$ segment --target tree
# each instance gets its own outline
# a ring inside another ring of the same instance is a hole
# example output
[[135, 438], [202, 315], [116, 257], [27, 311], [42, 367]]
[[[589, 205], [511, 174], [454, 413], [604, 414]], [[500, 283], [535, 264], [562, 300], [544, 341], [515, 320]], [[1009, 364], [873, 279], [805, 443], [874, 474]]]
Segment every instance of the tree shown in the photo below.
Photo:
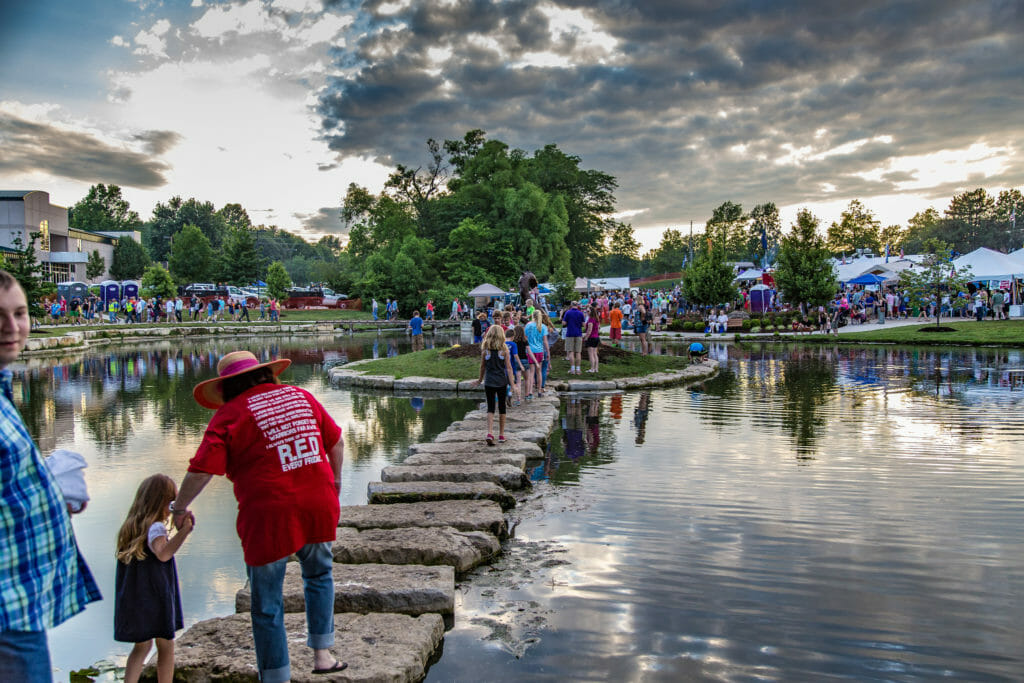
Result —
[[[155, 260], [164, 261], [171, 250], [170, 243], [172, 238], [187, 225], [197, 226], [206, 236], [213, 248], [219, 249], [228, 226], [223, 215], [215, 210], [212, 202], [202, 202], [194, 198], [183, 201], [180, 196], [174, 196], [167, 204], [157, 203], [153, 211], [152, 220], [144, 226], [143, 241]], [[235, 220], [239, 220], [237, 213], [232, 210], [227, 213]]]
[[920, 253], [928, 239], [937, 238], [941, 228], [942, 218], [934, 208], [930, 207], [924, 211], [916, 213], [908, 222], [907, 229], [904, 234], [902, 244], [906, 253]]
[[[926, 301], [933, 296], [936, 304], [940, 304], [943, 296], [947, 295], [953, 308], [959, 308], [966, 305], [966, 299], [960, 298], [957, 294], [967, 291], [967, 284], [972, 279], [969, 267], [956, 272], [952, 264], [951, 246], [941, 240], [929, 239], [925, 245], [925, 257], [916, 268], [903, 270], [900, 274], [900, 283], [914, 301]], [[936, 328], [940, 328], [941, 305], [936, 305]]]
[[229, 233], [224, 242], [220, 257], [219, 280], [238, 286], [245, 286], [257, 280], [262, 272], [265, 261], [256, 248], [255, 238], [251, 230], [247, 228], [233, 228]]
[[793, 304], [822, 305], [829, 301], [836, 291], [838, 284], [830, 259], [830, 251], [818, 231], [819, 220], [805, 209], [799, 211], [789, 234], [783, 238], [776, 261], [775, 280], [786, 301]]
[[750, 218], [743, 213], [742, 205], [727, 201], [714, 209], [711, 219], [707, 223], [705, 229], [706, 236], [716, 245], [725, 249], [726, 258], [737, 260], [752, 256], [748, 242], [747, 222]]
[[41, 236], [40, 232], [32, 232], [29, 237], [29, 241], [25, 245], [20, 236], [13, 239], [12, 244], [15, 251], [20, 253], [6, 256], [4, 260], [6, 269], [20, 284], [26, 296], [29, 306], [30, 316], [39, 317], [45, 314], [40, 300], [46, 293], [47, 289], [42, 278], [42, 266], [36, 260], [34, 244]]
[[1000, 237], [998, 247], [1014, 250], [1024, 247], [1024, 195], [1018, 189], [1011, 189], [1000, 192], [995, 207], [995, 217], [999, 225]]
[[270, 297], [282, 300], [286, 298], [288, 290], [293, 284], [284, 266], [281, 262], [275, 261], [268, 267], [266, 279], [267, 285], [267, 291]]
[[106, 262], [100, 254], [98, 250], [94, 250], [89, 254], [86, 266], [86, 275], [87, 279], [92, 280], [102, 276], [106, 270]]
[[828, 245], [834, 255], [854, 253], [858, 250], [866, 250], [878, 255], [881, 246], [880, 241], [880, 224], [871, 212], [858, 200], [854, 198], [842, 214], [839, 223], [833, 222], [828, 230]]
[[142, 224], [137, 212], [131, 210], [128, 201], [123, 198], [120, 187], [116, 185], [105, 185], [101, 183], [90, 187], [86, 197], [77, 202], [68, 212], [69, 227], [96, 232], [126, 232], [138, 230]]
[[187, 225], [175, 236], [169, 258], [169, 269], [175, 280], [180, 284], [184, 285], [196, 282], [209, 281], [212, 277], [215, 263], [213, 249], [206, 235], [195, 225]]
[[148, 267], [142, 277], [140, 292], [144, 298], [150, 298], [155, 296], [163, 298], [167, 298], [174, 297], [177, 292], [172, 278], [169, 272], [158, 263]]
[[226, 227], [232, 229], [249, 229], [253, 227], [250, 219], [245, 209], [239, 203], [229, 203], [217, 211], [217, 215], [223, 220]]
[[635, 272], [638, 260], [640, 244], [635, 238], [632, 226], [624, 223], [617, 223], [612, 232], [607, 249], [605, 273], [610, 276], [625, 276]]
[[658, 247], [651, 251], [646, 258], [650, 267], [652, 275], [677, 272], [682, 269], [684, 261], [689, 257], [689, 245], [687, 240], [679, 230], [669, 228], [664, 231]]
[[890, 255], [895, 257], [903, 243], [905, 234], [901, 226], [897, 225], [889, 225], [882, 229], [880, 233], [880, 241], [883, 246], [883, 252], [885, 246], [888, 246]]
[[142, 245], [130, 238], [120, 238], [114, 248], [110, 272], [112, 278], [116, 280], [136, 280], [140, 278], [151, 262]]
[[713, 244], [707, 248], [698, 250], [693, 260], [683, 272], [683, 293], [688, 301], [700, 305], [720, 305], [733, 302], [737, 296], [737, 289], [735, 285], [733, 268], [726, 262], [726, 251], [722, 244]]
[[756, 205], [750, 214], [750, 222], [747, 243], [748, 252], [756, 255], [758, 260], [765, 266], [769, 265], [773, 255], [782, 237], [781, 222], [777, 206], [772, 202]]

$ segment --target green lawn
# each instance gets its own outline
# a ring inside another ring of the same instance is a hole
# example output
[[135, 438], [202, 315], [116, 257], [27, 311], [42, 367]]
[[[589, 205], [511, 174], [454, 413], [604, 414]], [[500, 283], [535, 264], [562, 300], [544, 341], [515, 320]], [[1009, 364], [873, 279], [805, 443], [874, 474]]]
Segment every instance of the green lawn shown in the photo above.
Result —
[[670, 288], [681, 282], [681, 278], [676, 278], [674, 279], [667, 279], [641, 283], [633, 286], [643, 289], [659, 289]]
[[[398, 378], [414, 376], [472, 380], [479, 377], [479, 357], [446, 358], [441, 355], [445, 349], [431, 349], [361, 364], [353, 369], [363, 373], [392, 375]], [[667, 356], [646, 356], [630, 353], [625, 356], [601, 360], [599, 374], [584, 373], [574, 379], [596, 379], [603, 380], [645, 375], [670, 369], [682, 369], [688, 365], [686, 358]], [[568, 379], [568, 365], [563, 358], [555, 357], [549, 375], [552, 379]], [[589, 367], [584, 354], [583, 369]]]
[[[1008, 321], [984, 321], [942, 322], [942, 326], [953, 328], [954, 332], [921, 332], [923, 328], [934, 327], [934, 323], [888, 328], [881, 326], [869, 331], [842, 334], [838, 337], [828, 337], [829, 341], [885, 343], [916, 345], [977, 345], [1024, 346], [1024, 320], [1012, 320]], [[792, 337], [797, 341], [814, 340], [824, 341], [824, 335], [800, 336]]]

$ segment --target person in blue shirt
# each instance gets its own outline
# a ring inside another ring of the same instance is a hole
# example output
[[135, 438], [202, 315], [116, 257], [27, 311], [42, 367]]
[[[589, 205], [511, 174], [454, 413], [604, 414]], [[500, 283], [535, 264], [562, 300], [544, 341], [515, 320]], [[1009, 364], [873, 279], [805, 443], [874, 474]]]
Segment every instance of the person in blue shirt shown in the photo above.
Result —
[[409, 321], [407, 328], [411, 331], [412, 343], [412, 351], [419, 351], [424, 349], [423, 326], [424, 322], [420, 315], [419, 310], [414, 310], [412, 318]]
[[707, 359], [708, 351], [702, 343], [695, 341], [690, 344], [688, 354], [690, 359], [696, 359], [702, 361]]
[[580, 309], [580, 302], [573, 301], [569, 309], [563, 314], [562, 318], [565, 328], [565, 347], [568, 361], [570, 365], [569, 374], [581, 375], [582, 337], [582, 329], [586, 318]]
[[[31, 437], [13, 400], [12, 372], [6, 367], [17, 359], [28, 338], [30, 321], [26, 295], [16, 280], [8, 272], [0, 270], [0, 511], [0, 616], [0, 681], [38, 682], [53, 680], [46, 630], [60, 624], [83, 610], [88, 603], [101, 599], [100, 592], [77, 546], [70, 520], [71, 509]], [[75, 512], [86, 508], [84, 503]]]

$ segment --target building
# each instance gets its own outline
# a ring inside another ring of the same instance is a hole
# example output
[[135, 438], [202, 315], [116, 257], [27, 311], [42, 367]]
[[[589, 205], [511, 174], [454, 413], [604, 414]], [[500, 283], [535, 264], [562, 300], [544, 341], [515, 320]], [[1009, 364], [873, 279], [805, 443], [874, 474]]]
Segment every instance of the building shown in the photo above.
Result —
[[114, 249], [120, 236], [129, 235], [139, 241], [138, 233], [124, 233], [108, 234], [88, 231], [69, 227], [68, 208], [50, 204], [48, 192], [35, 190], [21, 191], [0, 190], [0, 252], [6, 253], [15, 247], [15, 240], [20, 239], [23, 247], [32, 233], [39, 232], [39, 237], [35, 245], [37, 258], [42, 266], [43, 277], [55, 283], [70, 281], [89, 282], [86, 276], [86, 264], [91, 253], [97, 250], [106, 265], [104, 273], [92, 281], [97, 282], [109, 278], [109, 269], [112, 263]]

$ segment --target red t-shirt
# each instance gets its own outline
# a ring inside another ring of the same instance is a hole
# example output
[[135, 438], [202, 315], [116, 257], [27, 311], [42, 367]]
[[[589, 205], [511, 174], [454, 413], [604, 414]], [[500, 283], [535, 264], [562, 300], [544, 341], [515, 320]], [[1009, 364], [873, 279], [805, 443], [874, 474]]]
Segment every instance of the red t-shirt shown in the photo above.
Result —
[[610, 326], [612, 329], [621, 328], [622, 324], [623, 315], [620, 309], [612, 309], [609, 315], [610, 322]]
[[238, 506], [237, 531], [241, 539], [246, 565], [260, 566], [282, 559], [309, 543], [335, 541], [340, 506], [327, 453], [341, 439], [341, 430], [312, 394], [300, 388], [286, 385], [262, 384], [247, 390], [217, 410], [194, 457], [190, 461], [188, 471], [226, 476], [233, 484]]

